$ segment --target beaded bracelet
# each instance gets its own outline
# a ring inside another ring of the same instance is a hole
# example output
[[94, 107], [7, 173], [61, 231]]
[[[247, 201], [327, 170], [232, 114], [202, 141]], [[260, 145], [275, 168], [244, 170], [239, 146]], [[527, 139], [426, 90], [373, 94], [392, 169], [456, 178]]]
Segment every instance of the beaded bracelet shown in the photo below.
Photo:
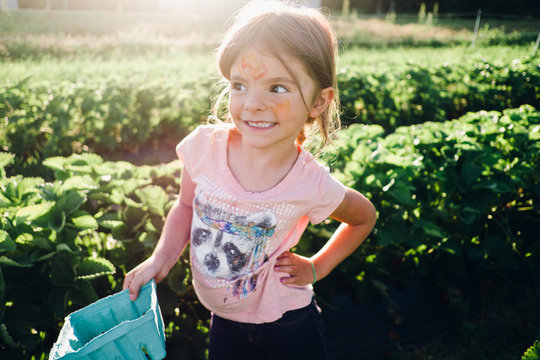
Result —
[[309, 260], [311, 264], [313, 275], [314, 281], [313, 279], [312, 285], [316, 283], [317, 279], [316, 274], [314, 263], [312, 259], [309, 259]]

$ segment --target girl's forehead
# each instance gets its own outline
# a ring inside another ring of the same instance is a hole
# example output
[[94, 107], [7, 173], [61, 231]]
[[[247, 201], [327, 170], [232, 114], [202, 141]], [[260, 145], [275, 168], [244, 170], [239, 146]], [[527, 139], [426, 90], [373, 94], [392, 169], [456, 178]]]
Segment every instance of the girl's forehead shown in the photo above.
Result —
[[235, 70], [251, 77], [256, 80], [263, 77], [267, 74], [272, 73], [278, 73], [282, 76], [287, 77], [291, 77], [289, 71], [294, 72], [294, 77], [300, 78], [307, 75], [303, 65], [296, 59], [285, 54], [278, 56], [268, 51], [262, 50], [256, 47], [248, 48], [240, 52], [233, 65], [231, 70]]

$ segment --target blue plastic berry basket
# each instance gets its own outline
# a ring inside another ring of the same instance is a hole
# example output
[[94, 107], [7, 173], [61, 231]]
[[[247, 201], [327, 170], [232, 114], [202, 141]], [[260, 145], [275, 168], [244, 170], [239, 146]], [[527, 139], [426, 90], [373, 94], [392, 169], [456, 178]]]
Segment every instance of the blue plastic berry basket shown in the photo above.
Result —
[[134, 301], [130, 301], [127, 289], [99, 300], [67, 316], [58, 338], [50, 351], [49, 360], [92, 360], [101, 359], [124, 360], [160, 360], [166, 356], [164, 326], [157, 298], [155, 281], [152, 280], [140, 288], [139, 297]]

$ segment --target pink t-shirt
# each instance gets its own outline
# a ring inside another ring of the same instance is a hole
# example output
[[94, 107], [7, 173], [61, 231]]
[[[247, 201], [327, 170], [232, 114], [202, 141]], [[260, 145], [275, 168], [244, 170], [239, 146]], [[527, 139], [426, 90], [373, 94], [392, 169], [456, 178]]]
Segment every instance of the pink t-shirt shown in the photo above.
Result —
[[313, 295], [312, 286], [284, 286], [279, 280], [287, 274], [274, 271], [273, 267], [277, 257], [283, 252], [295, 246], [309, 222], [318, 223], [324, 220], [334, 211], [344, 198], [346, 188], [329, 174], [328, 170], [316, 161], [310, 153], [301, 148], [297, 160], [285, 178], [271, 189], [261, 192], [247, 192], [236, 180], [228, 166], [227, 157], [228, 139], [232, 126], [204, 125], [199, 127], [178, 144], [177, 153], [196, 186], [193, 204], [193, 214], [191, 230], [191, 259], [194, 288], [202, 304], [217, 315], [235, 321], [253, 323], [271, 322], [280, 318], [284, 312], [307, 306]]

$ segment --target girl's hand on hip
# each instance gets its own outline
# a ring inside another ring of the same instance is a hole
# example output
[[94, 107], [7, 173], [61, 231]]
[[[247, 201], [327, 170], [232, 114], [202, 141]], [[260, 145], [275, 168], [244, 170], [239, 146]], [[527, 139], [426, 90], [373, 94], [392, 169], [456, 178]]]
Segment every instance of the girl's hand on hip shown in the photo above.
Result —
[[280, 280], [283, 285], [295, 285], [300, 286], [312, 284], [314, 280], [312, 268], [309, 258], [295, 254], [289, 251], [285, 251], [277, 258], [274, 267], [274, 271], [281, 272], [289, 274], [289, 276], [283, 277]]

